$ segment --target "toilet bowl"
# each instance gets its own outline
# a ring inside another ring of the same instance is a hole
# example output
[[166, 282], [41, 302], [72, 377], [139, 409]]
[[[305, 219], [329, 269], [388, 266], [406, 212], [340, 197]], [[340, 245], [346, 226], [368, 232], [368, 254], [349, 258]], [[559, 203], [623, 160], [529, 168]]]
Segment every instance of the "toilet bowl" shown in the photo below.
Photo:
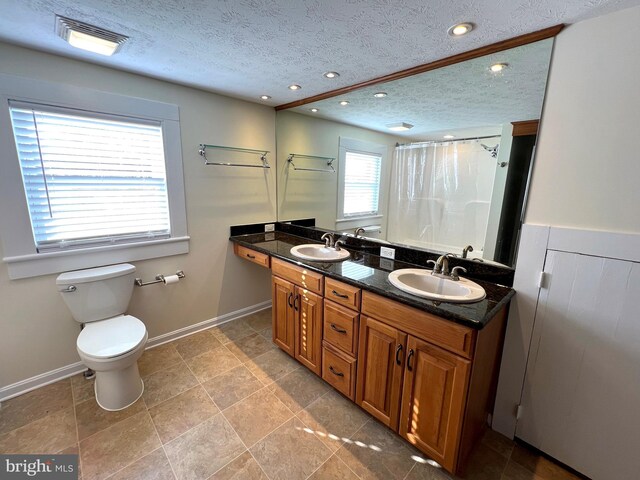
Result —
[[147, 330], [143, 322], [133, 316], [124, 314], [133, 292], [135, 267], [129, 264], [115, 265], [64, 273], [57, 277], [57, 287], [75, 320], [84, 324], [76, 343], [78, 354], [85, 365], [96, 372], [94, 389], [96, 401], [104, 410], [115, 411], [124, 409], [136, 402], [143, 393], [144, 385], [138, 370], [137, 361], [144, 351], [148, 337]]

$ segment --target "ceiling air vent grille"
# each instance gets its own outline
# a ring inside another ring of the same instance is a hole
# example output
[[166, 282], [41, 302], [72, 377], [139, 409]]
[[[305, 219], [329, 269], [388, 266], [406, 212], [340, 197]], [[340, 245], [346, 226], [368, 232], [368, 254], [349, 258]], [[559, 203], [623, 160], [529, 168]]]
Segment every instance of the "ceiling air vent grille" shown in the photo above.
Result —
[[117, 52], [128, 39], [129, 37], [99, 27], [62, 16], [56, 14], [56, 34], [68, 42], [72, 31], [87, 35], [110, 42], [116, 45], [113, 53]]

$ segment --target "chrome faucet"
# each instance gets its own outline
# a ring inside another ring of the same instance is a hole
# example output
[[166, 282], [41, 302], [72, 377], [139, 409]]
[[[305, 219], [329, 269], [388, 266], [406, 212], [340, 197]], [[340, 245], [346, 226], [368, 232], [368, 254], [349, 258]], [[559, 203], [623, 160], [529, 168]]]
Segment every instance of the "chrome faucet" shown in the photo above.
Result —
[[365, 233], [365, 229], [362, 227], [357, 227], [355, 230], [355, 236], [356, 238]]
[[341, 249], [345, 244], [346, 243], [342, 240], [338, 240], [334, 242], [334, 247], [336, 251], [340, 251]]
[[335, 238], [333, 234], [328, 232], [324, 234], [320, 237], [322, 238], [320, 239], [325, 241], [325, 246], [328, 248], [334, 247], [335, 243]]
[[427, 264], [434, 264], [432, 275], [439, 275], [448, 276], [450, 275], [449, 264], [448, 258], [455, 256], [450, 253], [446, 253], [438, 258], [437, 261], [429, 260], [428, 259]]
[[462, 258], [465, 259], [467, 258], [468, 252], [473, 252], [474, 249], [473, 248], [471, 245], [467, 245], [467, 246], [463, 248], [462, 254]]

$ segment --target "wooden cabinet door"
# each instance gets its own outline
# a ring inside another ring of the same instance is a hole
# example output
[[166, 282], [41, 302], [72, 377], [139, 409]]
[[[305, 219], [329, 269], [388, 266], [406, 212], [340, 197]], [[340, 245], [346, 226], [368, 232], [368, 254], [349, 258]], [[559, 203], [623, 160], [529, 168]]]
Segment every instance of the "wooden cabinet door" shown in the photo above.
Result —
[[356, 383], [356, 403], [386, 425], [395, 430], [397, 429], [400, 406], [401, 387], [407, 335], [392, 327], [363, 315], [360, 322], [360, 331], [358, 365], [358, 371]]
[[295, 316], [294, 306], [295, 288], [292, 283], [272, 275], [272, 338], [274, 343], [283, 350], [293, 357], [295, 354], [294, 346], [295, 332], [294, 324]]
[[409, 441], [434, 459], [449, 471], [454, 471], [456, 462], [465, 404], [468, 378], [470, 371], [470, 361], [409, 335], [407, 347], [407, 356], [403, 386], [402, 403], [399, 433]]
[[295, 293], [294, 305], [295, 313], [295, 358], [312, 371], [320, 376], [322, 365], [322, 332], [323, 298], [319, 295], [313, 293], [308, 290], [295, 286]]

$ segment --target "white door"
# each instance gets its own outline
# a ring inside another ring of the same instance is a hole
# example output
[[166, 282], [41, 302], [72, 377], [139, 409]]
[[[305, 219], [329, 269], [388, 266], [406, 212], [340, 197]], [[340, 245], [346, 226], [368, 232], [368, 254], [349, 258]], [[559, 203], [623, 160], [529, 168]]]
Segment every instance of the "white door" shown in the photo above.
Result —
[[544, 271], [550, 275], [548, 284], [540, 293], [521, 403], [521, 414], [516, 431], [517, 436], [555, 458], [595, 480], [637, 480], [640, 476], [640, 263], [549, 250]]

